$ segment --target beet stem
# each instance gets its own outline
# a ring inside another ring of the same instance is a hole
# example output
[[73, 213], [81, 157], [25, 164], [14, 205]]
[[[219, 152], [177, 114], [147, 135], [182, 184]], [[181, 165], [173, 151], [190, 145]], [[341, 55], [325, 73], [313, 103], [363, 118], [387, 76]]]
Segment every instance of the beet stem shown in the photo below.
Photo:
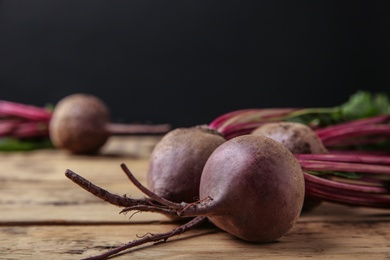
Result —
[[372, 135], [389, 136], [390, 134], [390, 125], [386, 124], [378, 124], [376, 125], [358, 125], [340, 129], [330, 132], [325, 135], [319, 135], [319, 137], [325, 145], [336, 144], [346, 139], [351, 138], [364, 137]]
[[[205, 198], [188, 204], [179, 212], [178, 213], [179, 216], [184, 216], [184, 212], [186, 212], [187, 216], [189, 214], [188, 212], [192, 212], [193, 211], [189, 210], [190, 208], [196, 206], [194, 207], [198, 207], [195, 205], [201, 204], [208, 201], [212, 201], [213, 199], [209, 196]], [[193, 214], [194, 213], [189, 213], [191, 214]]]
[[255, 129], [266, 123], [267, 122], [249, 122], [245, 123], [239, 123], [225, 127], [221, 132], [224, 137], [229, 140], [230, 139], [237, 136], [250, 133]]
[[331, 161], [336, 162], [365, 163], [369, 164], [373, 164], [390, 165], [390, 156], [373, 155], [369, 154], [366, 155], [362, 154], [333, 154], [329, 153], [331, 154], [297, 154], [296, 156], [298, 159], [305, 160]]
[[121, 135], [142, 134], [162, 134], [166, 133], [172, 129], [170, 128], [172, 128], [170, 124], [159, 124], [155, 125], [149, 124], [127, 124], [111, 123], [107, 125], [107, 127], [108, 132], [112, 135]]
[[19, 123], [12, 132], [11, 135], [19, 138], [36, 137], [41, 137], [48, 136], [48, 132], [49, 132], [48, 128], [48, 124], [45, 122], [22, 122], [24, 123]]
[[389, 199], [384, 197], [382, 198], [359, 197], [357, 197], [340, 193], [331, 192], [321, 189], [315, 187], [309, 182], [305, 182], [305, 190], [306, 196], [315, 198], [330, 202], [333, 202], [346, 205], [357, 206], [371, 207], [378, 208], [389, 208], [390, 206]]
[[346, 191], [359, 193], [363, 194], [366, 193], [387, 194], [388, 194], [389, 191], [385, 187], [355, 184], [349, 183], [345, 183], [331, 180], [319, 177], [306, 173], [304, 173], [305, 181], [309, 182], [314, 183], [325, 188], [330, 188], [335, 189], [339, 191]]
[[233, 127], [233, 129], [240, 125], [248, 123], [258, 123], [256, 124], [272, 121], [279, 121], [284, 119], [290, 115], [293, 112], [300, 109], [294, 108], [272, 108], [268, 109], [267, 108], [263, 109], [244, 109], [231, 112], [223, 115], [217, 118], [210, 123], [209, 127], [227, 135], [231, 128]]
[[187, 204], [183, 202], [181, 204], [170, 201], [158, 195], [151, 191], [140, 183], [135, 177], [124, 163], [122, 163], [121, 166], [122, 169], [128, 177], [133, 184], [141, 191], [146, 195], [152, 199], [158, 202], [175, 210], [180, 210]]
[[389, 142], [390, 140], [390, 134], [385, 134], [387, 135], [368, 135], [355, 138], [351, 137], [344, 138], [342, 137], [341, 136], [340, 140], [336, 137], [335, 139], [331, 139], [325, 142], [324, 145], [329, 148], [333, 147], [337, 148], [338, 147], [349, 147], [365, 145], [377, 144]]
[[172, 210], [169, 208], [165, 208], [164, 206], [158, 205], [135, 205], [133, 206], [127, 207], [121, 210], [120, 213], [120, 214], [125, 213], [132, 211], [146, 212], [150, 212], [159, 213], [164, 215], [178, 217], [178, 216], [177, 212]]
[[240, 114], [252, 110], [250, 109], [241, 109], [243, 110], [238, 110], [230, 112], [229, 112], [218, 117], [213, 120], [209, 125], [209, 127], [216, 130], [222, 126], [225, 122], [226, 121], [230, 118], [235, 117], [235, 116]]
[[179, 227], [165, 233], [154, 234], [145, 236], [140, 239], [134, 240], [100, 255], [87, 258], [84, 260], [96, 260], [105, 259], [113, 255], [125, 250], [141, 245], [151, 242], [157, 242], [162, 240], [165, 242], [171, 237], [182, 234], [187, 231], [202, 223], [206, 221], [206, 217], [200, 216], [193, 219]]
[[343, 155], [347, 154], [354, 155], [362, 155], [381, 156], [390, 156], [390, 150], [341, 150], [331, 149], [332, 148], [328, 149], [329, 154], [338, 155]]
[[8, 120], [4, 121], [1, 121], [0, 124], [0, 137], [7, 136], [13, 135], [12, 134], [13, 130], [15, 129], [20, 122], [19, 122], [12, 120]]
[[29, 105], [22, 104], [14, 102], [2, 100], [0, 100], [0, 117], [16, 117], [23, 118], [28, 120], [37, 121], [44, 121], [48, 122], [50, 120], [51, 116], [51, 112], [43, 108], [38, 107]]
[[348, 129], [349, 127], [353, 127], [367, 125], [371, 125], [380, 123], [384, 123], [390, 119], [390, 115], [381, 115], [377, 116], [349, 121], [345, 123], [341, 123], [318, 129], [316, 132], [319, 137], [325, 136], [329, 134], [339, 130]]
[[298, 159], [299, 162], [304, 170], [321, 171], [342, 171], [349, 172], [370, 173], [383, 174], [387, 175], [390, 174], [390, 166], [382, 165], [367, 164], [357, 163], [353, 163], [325, 161], [318, 161], [312, 160]]
[[128, 207], [138, 205], [147, 205], [149, 201], [138, 199], [132, 199], [128, 197], [124, 196], [120, 196], [115, 194], [113, 194], [102, 188], [97, 186], [86, 179], [82, 177], [76, 173], [68, 169], [67, 169], [65, 173], [66, 177], [68, 178], [85, 190], [99, 198], [111, 204], [122, 207]]

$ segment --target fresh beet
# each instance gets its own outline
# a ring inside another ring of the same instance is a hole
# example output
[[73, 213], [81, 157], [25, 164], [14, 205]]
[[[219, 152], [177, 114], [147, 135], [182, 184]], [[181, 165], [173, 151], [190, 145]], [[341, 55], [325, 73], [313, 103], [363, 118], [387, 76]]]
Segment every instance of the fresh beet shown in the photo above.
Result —
[[155, 147], [150, 158], [149, 168], [147, 175], [147, 182], [148, 186], [153, 192], [166, 199], [176, 202], [192, 202], [199, 199], [199, 184], [203, 168], [207, 160], [213, 151], [226, 140], [217, 132], [205, 126], [196, 126], [188, 128], [178, 128], [171, 131], [165, 135]]
[[49, 132], [51, 141], [57, 148], [61, 148], [76, 153], [93, 153], [99, 150], [106, 142], [109, 137], [114, 134], [158, 133], [165, 133], [170, 129], [170, 125], [146, 125], [116, 124], [110, 123], [110, 116], [109, 109], [102, 100], [95, 96], [88, 94], [77, 93], [66, 97], [59, 101], [56, 106], [49, 124]]
[[94, 96], [86, 94], [74, 94], [64, 98], [58, 102], [52, 116], [49, 127], [50, 138], [56, 147], [68, 150], [77, 153], [87, 153], [94, 152], [104, 145], [110, 135], [108, 130], [106, 127], [110, 121], [109, 111], [105, 104], [98, 98]]
[[220, 228], [244, 240], [255, 242], [270, 242], [278, 239], [290, 230], [298, 218], [303, 204], [304, 194], [304, 179], [300, 165], [292, 153], [279, 143], [269, 138], [251, 135], [246, 135], [234, 138], [222, 145], [210, 156], [203, 171], [200, 186], [200, 198], [210, 198], [183, 211], [181, 215], [206, 215], [210, 221]]
[[251, 133], [257, 135], [262, 135], [273, 139], [281, 143], [293, 153], [296, 154], [304, 154], [311, 153], [318, 154], [327, 153], [327, 150], [319, 138], [313, 130], [309, 127], [303, 124], [291, 122], [278, 122], [274, 123], [267, 123], [259, 127]]

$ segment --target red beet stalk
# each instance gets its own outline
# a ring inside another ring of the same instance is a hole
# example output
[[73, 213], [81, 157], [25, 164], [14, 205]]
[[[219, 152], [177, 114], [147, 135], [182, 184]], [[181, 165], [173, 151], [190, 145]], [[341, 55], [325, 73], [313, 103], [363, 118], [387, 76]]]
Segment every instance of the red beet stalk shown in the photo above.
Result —
[[326, 161], [320, 161], [310, 160], [298, 159], [301, 165], [304, 170], [321, 171], [334, 171], [351, 172], [370, 173], [374, 173], [388, 175], [390, 176], [390, 166], [378, 165], [371, 164], [351, 163], [344, 162]]
[[327, 154], [299, 154], [295, 156], [300, 160], [309, 160], [322, 161], [341, 162], [358, 163], [373, 164], [390, 165], [390, 156], [371, 155], [359, 154], [352, 153], [348, 154], [349, 153], [341, 154], [334, 154], [331, 153]]
[[345, 123], [341, 123], [318, 129], [316, 132], [319, 137], [325, 136], [328, 134], [330, 134], [335, 131], [345, 129], [349, 127], [357, 126], [372, 125], [379, 124], [388, 123], [390, 119], [390, 115], [378, 115], [380, 116], [376, 116], [362, 119], [353, 120]]
[[314, 185], [309, 181], [306, 178], [309, 174], [305, 174], [305, 191], [307, 197], [310, 197], [320, 199], [324, 201], [353, 206], [357, 206], [379, 208], [390, 208], [390, 196], [377, 196], [361, 192], [349, 193], [339, 190], [341, 189], [333, 190], [329, 190], [324, 188], [322, 184], [318, 186]]
[[[389, 188], [390, 178], [390, 156], [382, 156], [355, 154], [343, 154], [339, 155], [329, 154], [300, 154], [296, 156], [302, 167], [305, 176], [306, 196], [337, 203], [355, 206], [360, 206], [382, 208], [390, 208], [390, 192]], [[333, 180], [332, 172], [359, 173], [363, 176], [354, 180], [345, 177], [337, 176], [337, 180]], [[319, 176], [312, 175], [319, 174]]]
[[269, 109], [246, 109], [234, 111], [223, 115], [213, 120], [209, 125], [209, 127], [221, 133], [225, 138], [230, 139], [237, 136], [249, 133], [264, 123], [269, 122], [281, 121], [291, 116], [295, 112], [302, 110], [298, 108], [271, 108]]
[[[309, 115], [320, 118], [322, 115], [326, 116], [339, 110], [336, 108], [270, 108], [268, 109], [246, 109], [234, 111], [220, 116], [213, 120], [209, 125], [209, 127], [221, 133], [227, 140], [237, 136], [250, 133], [256, 128], [267, 122], [285, 121], [297, 117]], [[368, 144], [376, 143], [384, 141], [389, 141], [390, 137], [390, 114], [385, 114], [362, 119], [352, 120], [345, 123], [341, 123], [318, 129], [319, 124], [309, 125], [309, 126], [316, 129], [317, 134], [323, 142], [326, 147], [353, 145]], [[313, 124], [311, 120], [308, 124]]]
[[34, 106], [17, 103], [8, 101], [0, 100], [0, 117], [10, 118], [15, 117], [31, 121], [43, 121], [47, 122], [50, 120], [51, 116], [51, 112], [43, 108], [38, 107]]
[[389, 118], [390, 120], [390, 115], [383, 115], [370, 118], [351, 121], [347, 123], [339, 124], [316, 130], [317, 134], [324, 144], [324, 145], [328, 147], [333, 146], [341, 146], [354, 145], [376, 143], [390, 140], [390, 124], [388, 124]]
[[9, 120], [0, 121], [0, 137], [12, 137], [19, 138], [40, 137], [44, 137], [48, 136], [48, 122], [34, 121], [27, 121]]
[[17, 103], [8, 101], [0, 100], [0, 137], [28, 138], [33, 137], [48, 137], [48, 125], [52, 114], [49, 110], [42, 108], [34, 106]]

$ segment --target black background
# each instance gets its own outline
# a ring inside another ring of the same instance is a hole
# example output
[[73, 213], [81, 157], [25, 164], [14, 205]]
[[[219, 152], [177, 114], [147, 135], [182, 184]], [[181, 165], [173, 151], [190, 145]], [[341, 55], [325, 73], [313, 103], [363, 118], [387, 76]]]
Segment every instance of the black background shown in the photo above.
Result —
[[334, 106], [346, 101], [351, 94], [358, 90], [380, 91], [390, 93], [390, 1], [289, 1], [285, 0], [261, 1], [230, 0], [220, 1], [169, 1], [165, 0], [115, 1], [34, 1], [0, 0], [0, 99], [4, 99], [42, 106], [48, 103], [56, 103], [60, 98], [75, 92], [93, 93], [103, 99], [111, 109], [113, 121], [136, 122], [171, 123], [175, 126], [187, 126], [208, 122], [220, 114], [236, 109], [254, 107], [307, 107]]

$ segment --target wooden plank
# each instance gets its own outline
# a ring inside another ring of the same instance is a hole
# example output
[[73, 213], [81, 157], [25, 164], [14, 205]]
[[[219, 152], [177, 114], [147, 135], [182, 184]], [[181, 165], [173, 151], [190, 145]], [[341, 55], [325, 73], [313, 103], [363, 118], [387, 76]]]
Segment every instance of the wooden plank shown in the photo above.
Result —
[[[123, 221], [126, 217], [118, 218], [119, 209], [102, 201], [83, 190], [65, 177], [64, 172], [69, 168], [102, 187], [114, 193], [122, 195], [126, 194], [133, 197], [143, 197], [142, 193], [134, 187], [120, 168], [120, 164], [124, 162], [133, 172], [141, 182], [145, 183], [148, 157], [159, 137], [132, 137], [124, 139], [123, 137], [114, 137], [99, 156], [90, 156], [70, 155], [64, 152], [55, 150], [46, 150], [23, 153], [4, 153], [0, 155], [1, 164], [0, 183], [0, 206], [2, 210], [0, 222], [13, 221], [59, 221], [64, 220], [83, 221], [87, 220], [96, 221], [112, 221], [116, 220]], [[137, 215], [134, 219], [144, 221], [148, 214]]]
[[[290, 233], [281, 238], [279, 242], [267, 244], [253, 244], [238, 240], [226, 233], [209, 226], [193, 230], [155, 246], [148, 245], [132, 251], [114, 259], [152, 259], [156, 258], [169, 259], [181, 259], [185, 258], [196, 259], [256, 259], [260, 258], [271, 259], [300, 259], [304, 257], [314, 257], [318, 259], [384, 259], [389, 256], [390, 240], [389, 223], [378, 221], [355, 222], [333, 221], [315, 222], [299, 222]], [[140, 224], [129, 224], [127, 225], [96, 225], [10, 226], [0, 227], [0, 251], [16, 259], [32, 256], [41, 259], [77, 259], [104, 252], [110, 247], [119, 246], [128, 241], [136, 239], [136, 234], [143, 235], [149, 232], [165, 232], [177, 226], [176, 225], [166, 224], [159, 225], [155, 224], [144, 225]]]

